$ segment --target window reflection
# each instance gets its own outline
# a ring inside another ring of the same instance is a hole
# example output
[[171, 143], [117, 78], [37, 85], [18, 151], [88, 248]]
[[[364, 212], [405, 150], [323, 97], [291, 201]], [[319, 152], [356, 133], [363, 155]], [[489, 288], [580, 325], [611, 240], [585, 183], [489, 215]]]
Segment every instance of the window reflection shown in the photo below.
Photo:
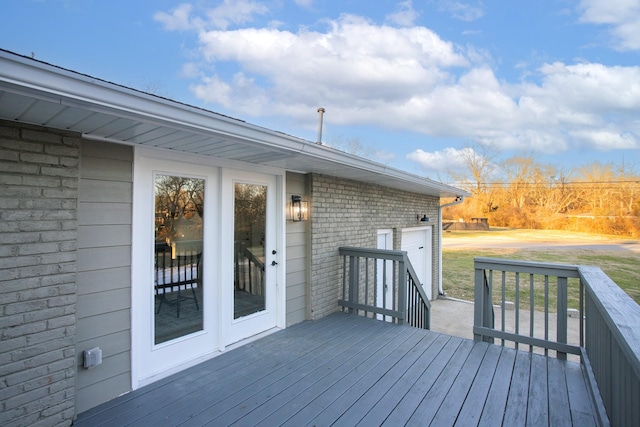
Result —
[[154, 316], [155, 344], [165, 342], [203, 329], [202, 268], [204, 190], [205, 180], [201, 179], [166, 175], [157, 175], [155, 179], [155, 240], [154, 263], [154, 297], [155, 305]]
[[234, 189], [234, 319], [265, 310], [265, 240], [267, 187], [260, 185], [236, 183]]

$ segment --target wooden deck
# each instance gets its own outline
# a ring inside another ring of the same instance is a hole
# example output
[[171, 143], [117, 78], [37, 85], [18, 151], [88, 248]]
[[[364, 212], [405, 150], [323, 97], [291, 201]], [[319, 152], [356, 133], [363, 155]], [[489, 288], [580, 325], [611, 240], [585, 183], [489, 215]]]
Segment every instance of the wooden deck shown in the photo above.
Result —
[[119, 398], [79, 415], [73, 426], [178, 425], [190, 426], [255, 425], [321, 426], [422, 425], [447, 426], [504, 425], [508, 426], [529, 425], [586, 426], [595, 425], [594, 412], [582, 368], [579, 364], [404, 326], [394, 325], [353, 315], [339, 313], [315, 322], [304, 322], [251, 343]]

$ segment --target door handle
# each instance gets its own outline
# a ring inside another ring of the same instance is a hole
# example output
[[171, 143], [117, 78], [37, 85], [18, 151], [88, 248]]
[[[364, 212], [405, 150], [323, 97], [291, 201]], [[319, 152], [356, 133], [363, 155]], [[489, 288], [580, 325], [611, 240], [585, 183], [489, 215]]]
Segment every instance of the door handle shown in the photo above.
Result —
[[278, 264], [275, 260], [273, 261], [272, 261], [271, 265], [274, 266], [276, 266]]
[[421, 246], [417, 249], [423, 249], [424, 247], [425, 246]]

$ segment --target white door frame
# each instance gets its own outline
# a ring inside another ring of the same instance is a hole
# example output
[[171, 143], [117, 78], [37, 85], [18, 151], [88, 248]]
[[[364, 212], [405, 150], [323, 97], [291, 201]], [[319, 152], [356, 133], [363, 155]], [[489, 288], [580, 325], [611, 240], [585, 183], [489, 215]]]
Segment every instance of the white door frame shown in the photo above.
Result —
[[[285, 190], [285, 171], [276, 168], [262, 167], [230, 161], [222, 162], [214, 158], [178, 153], [137, 146], [134, 151], [131, 275], [132, 279], [131, 300], [131, 373], [132, 389], [136, 389], [220, 354], [228, 344], [223, 315], [224, 310], [211, 305], [223, 302], [222, 286], [224, 271], [233, 269], [233, 264], [223, 264], [222, 249], [223, 212], [231, 207], [222, 204], [222, 175], [234, 167], [237, 176], [246, 176], [255, 172], [271, 175], [275, 182], [274, 237], [278, 250], [277, 259], [278, 267], [275, 276], [275, 328], [286, 328], [286, 250], [284, 194]], [[205, 179], [205, 228], [203, 255], [203, 293], [203, 330], [159, 345], [154, 345], [153, 316], [153, 270], [152, 247], [154, 240], [154, 176], [156, 172], [201, 178]], [[161, 366], [153, 362], [153, 358], [165, 360]]]

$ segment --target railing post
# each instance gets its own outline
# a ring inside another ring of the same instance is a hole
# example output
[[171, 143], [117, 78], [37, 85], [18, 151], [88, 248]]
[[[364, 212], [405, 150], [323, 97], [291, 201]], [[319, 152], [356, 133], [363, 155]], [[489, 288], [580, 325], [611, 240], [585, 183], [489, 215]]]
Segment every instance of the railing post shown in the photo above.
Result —
[[[556, 338], [558, 343], [567, 344], [567, 331], [568, 327], [567, 322], [567, 308], [568, 304], [567, 299], [567, 289], [568, 281], [567, 277], [558, 277], [557, 285], [558, 283], [557, 310], [557, 336]], [[567, 360], [567, 354], [562, 352], [557, 352], [557, 358], [560, 360]]]
[[[474, 283], [474, 325], [478, 327], [484, 326], [483, 324], [484, 312], [483, 314], [484, 306], [483, 301], [484, 292], [483, 287], [484, 283], [484, 270], [480, 268], [475, 268]], [[474, 330], [474, 341], [482, 341], [483, 335], [477, 334]]]
[[[484, 279], [484, 289], [485, 293], [484, 297], [483, 320], [483, 326], [493, 329], [495, 325], [494, 322], [493, 301], [492, 296], [492, 272], [490, 272], [490, 276], [491, 280], [487, 281], [486, 272], [485, 270]], [[484, 339], [485, 342], [494, 343], [494, 337]]]
[[[355, 256], [349, 256], [349, 302], [357, 304], [359, 300], [359, 257]], [[356, 309], [350, 307], [348, 313], [352, 313], [356, 312]]]
[[487, 281], [485, 268], [475, 268], [475, 272], [474, 285], [475, 285], [474, 294], [474, 340], [478, 341], [482, 341], [490, 343], [494, 343], [494, 338], [475, 332], [475, 327], [484, 327], [492, 329], [494, 328], [494, 319], [491, 292], [491, 284]]
[[397, 308], [402, 314], [398, 321], [398, 324], [402, 324], [409, 319], [407, 319], [407, 298], [406, 294], [408, 285], [407, 276], [407, 271], [406, 266], [404, 261], [398, 261], [398, 282], [397, 286], [398, 292], [398, 297]]

